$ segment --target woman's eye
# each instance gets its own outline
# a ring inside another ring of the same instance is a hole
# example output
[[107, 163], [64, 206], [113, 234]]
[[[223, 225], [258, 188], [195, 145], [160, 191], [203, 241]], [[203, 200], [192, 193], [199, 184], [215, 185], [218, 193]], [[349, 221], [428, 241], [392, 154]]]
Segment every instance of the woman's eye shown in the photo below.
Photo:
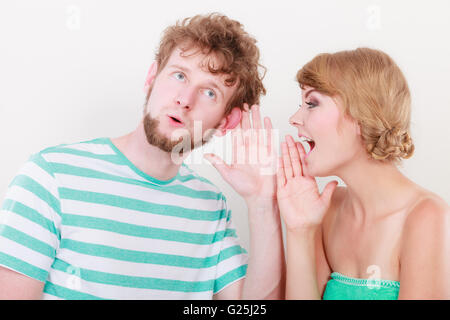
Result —
[[216, 96], [214, 91], [207, 89], [208, 90], [204, 90], [204, 94], [208, 97], [212, 99], [216, 98], [214, 97]]
[[176, 79], [181, 81], [185, 79], [185, 78], [184, 74], [180, 72], [176, 72], [175, 74], [174, 72], [174, 76]]
[[317, 104], [313, 102], [305, 102], [309, 107], [307, 108], [312, 108], [317, 107]]

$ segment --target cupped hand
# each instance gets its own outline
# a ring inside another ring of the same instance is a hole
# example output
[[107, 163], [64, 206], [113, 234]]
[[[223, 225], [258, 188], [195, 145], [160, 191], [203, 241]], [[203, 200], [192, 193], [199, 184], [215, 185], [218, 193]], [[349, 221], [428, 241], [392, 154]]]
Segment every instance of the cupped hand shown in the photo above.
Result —
[[305, 150], [300, 142], [295, 143], [291, 136], [287, 136], [286, 141], [281, 144], [282, 157], [279, 159], [280, 166], [277, 173], [277, 196], [279, 209], [288, 231], [294, 231], [317, 227], [321, 223], [326, 212], [330, 204], [331, 197], [337, 185], [337, 181], [332, 181], [328, 183], [320, 195], [317, 183], [314, 177], [308, 175], [305, 171]]
[[[219, 172], [227, 183], [229, 183], [235, 190], [239, 194], [247, 201], [274, 200], [276, 196], [276, 186], [277, 156], [272, 144], [273, 132], [272, 124], [270, 118], [266, 117], [263, 126], [258, 104], [251, 107], [251, 112], [252, 124], [250, 120], [249, 111], [243, 112], [241, 121], [237, 127], [232, 131], [232, 160], [231, 164], [227, 164], [219, 156], [212, 154], [206, 154], [205, 158], [210, 161]], [[248, 111], [248, 105], [244, 106]]]

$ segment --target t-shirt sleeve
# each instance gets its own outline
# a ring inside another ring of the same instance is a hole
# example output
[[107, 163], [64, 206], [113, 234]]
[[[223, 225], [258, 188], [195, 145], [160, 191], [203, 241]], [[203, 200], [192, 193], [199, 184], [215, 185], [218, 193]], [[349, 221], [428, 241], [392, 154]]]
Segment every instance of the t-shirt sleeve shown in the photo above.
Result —
[[49, 165], [40, 154], [35, 154], [27, 161], [10, 184], [1, 207], [0, 216], [0, 265], [17, 272], [40, 281], [45, 282], [59, 246], [60, 238], [60, 228], [61, 214], [57, 183]]
[[224, 198], [224, 206], [227, 214], [226, 215], [225, 231], [221, 246], [221, 250], [219, 254], [216, 276], [214, 286], [214, 295], [229, 285], [245, 277], [247, 269], [248, 253], [240, 244], [231, 216], [231, 210], [226, 210], [226, 201]]

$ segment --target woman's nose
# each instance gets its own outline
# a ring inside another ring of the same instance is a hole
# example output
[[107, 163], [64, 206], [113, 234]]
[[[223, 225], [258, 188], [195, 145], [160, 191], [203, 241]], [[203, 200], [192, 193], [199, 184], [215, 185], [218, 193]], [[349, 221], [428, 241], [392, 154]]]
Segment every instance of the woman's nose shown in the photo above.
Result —
[[302, 112], [299, 110], [293, 115], [289, 118], [289, 123], [294, 126], [299, 125], [303, 126], [304, 124], [303, 118], [302, 117], [300, 113]]

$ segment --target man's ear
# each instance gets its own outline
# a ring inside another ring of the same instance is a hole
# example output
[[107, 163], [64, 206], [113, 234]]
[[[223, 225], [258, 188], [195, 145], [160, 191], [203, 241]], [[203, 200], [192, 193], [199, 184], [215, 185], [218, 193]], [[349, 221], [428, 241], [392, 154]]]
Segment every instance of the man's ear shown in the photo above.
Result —
[[242, 113], [241, 109], [238, 107], [234, 107], [228, 115], [223, 119], [222, 120], [216, 130], [215, 136], [224, 136], [227, 132], [227, 130], [231, 130], [235, 128], [240, 122], [241, 121]]
[[144, 93], [147, 93], [155, 77], [157, 72], [158, 66], [156, 61], [154, 61], [150, 67], [147, 74], [146, 79], [144, 86]]

